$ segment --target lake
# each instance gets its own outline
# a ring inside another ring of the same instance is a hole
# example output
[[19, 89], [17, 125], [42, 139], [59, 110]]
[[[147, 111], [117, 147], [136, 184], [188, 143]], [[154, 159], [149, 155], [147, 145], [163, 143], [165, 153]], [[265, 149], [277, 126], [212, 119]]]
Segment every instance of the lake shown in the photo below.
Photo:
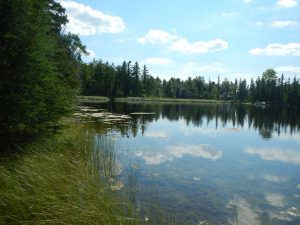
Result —
[[132, 201], [144, 219], [146, 225], [149, 220], [154, 224], [246, 224], [252, 225], [261, 224], [300, 224], [300, 112], [292, 108], [268, 107], [264, 108], [241, 105], [179, 104], [165, 103], [161, 104], [147, 103], [103, 103], [87, 105], [96, 109], [102, 109], [115, 115], [128, 115], [121, 119], [113, 120], [98, 118], [91, 123], [86, 123], [86, 127], [91, 127], [96, 130], [95, 140], [107, 138], [113, 141], [116, 151], [116, 158], [119, 169], [118, 177], [125, 185], [124, 192], [129, 193]]

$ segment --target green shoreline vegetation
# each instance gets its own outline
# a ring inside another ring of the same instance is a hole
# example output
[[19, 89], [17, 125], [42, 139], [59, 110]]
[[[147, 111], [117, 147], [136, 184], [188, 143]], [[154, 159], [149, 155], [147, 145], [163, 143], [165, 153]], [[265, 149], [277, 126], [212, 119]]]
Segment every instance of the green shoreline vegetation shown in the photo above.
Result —
[[173, 98], [153, 97], [130, 97], [116, 98], [110, 99], [106, 97], [98, 96], [78, 96], [78, 101], [81, 103], [103, 103], [111, 101], [111, 100], [115, 102], [125, 102], [132, 103], [136, 102], [137, 103], [141, 102], [143, 103], [147, 102], [151, 103], [155, 102], [164, 103], [191, 103], [212, 104], [216, 104], [233, 103], [233, 101], [231, 100], [224, 100], [204, 99], [189, 99]]
[[111, 185], [110, 180], [115, 177], [113, 165], [114, 158], [107, 157], [113, 155], [114, 149], [109, 141], [101, 141], [101, 145], [94, 145], [94, 132], [72, 122], [68, 122], [68, 124], [59, 134], [41, 140], [37, 143], [30, 145], [21, 150], [27, 154], [16, 154], [9, 157], [2, 157], [0, 167], [0, 224], [120, 224], [140, 224], [140, 221], [135, 213], [133, 206], [127, 198], [119, 192], [113, 189], [119, 189]]

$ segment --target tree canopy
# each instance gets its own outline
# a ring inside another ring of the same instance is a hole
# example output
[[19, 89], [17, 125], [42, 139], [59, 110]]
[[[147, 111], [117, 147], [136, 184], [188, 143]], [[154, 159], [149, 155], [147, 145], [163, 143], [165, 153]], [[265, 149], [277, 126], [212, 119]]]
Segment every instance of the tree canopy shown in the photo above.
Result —
[[51, 124], [55, 123], [57, 119], [64, 115], [70, 110], [78, 91], [79, 84], [76, 78], [79, 74], [80, 54], [85, 52], [85, 48], [81, 43], [77, 35], [64, 33], [62, 28], [68, 21], [64, 10], [61, 5], [53, 0], [11, 0], [9, 1], [1, 1], [0, 6], [1, 17], [0, 24], [0, 68], [1, 72], [0, 83], [0, 129], [2, 134], [16, 134], [20, 135], [38, 132]]
[[225, 78], [222, 82], [218, 76], [218, 82], [207, 80], [202, 76], [198, 76], [184, 80], [177, 78], [171, 78], [168, 80], [161, 80], [159, 77], [155, 78], [150, 74], [146, 64], [141, 71], [137, 61], [132, 65], [131, 61], [127, 62], [125, 61], [120, 65], [116, 66], [100, 60], [83, 65], [83, 70], [81, 78], [82, 89], [81, 94], [86, 95], [96, 95], [114, 97], [143, 96], [154, 97], [183, 98], [214, 99], [231, 100], [237, 102], [249, 102], [264, 101], [271, 104], [284, 105], [291, 105], [300, 107], [300, 90], [299, 79], [294, 78], [293, 81], [285, 80], [283, 73], [278, 79], [277, 72], [273, 69], [267, 69], [255, 81], [252, 79], [249, 85], [246, 79], [242, 79], [231, 81]]

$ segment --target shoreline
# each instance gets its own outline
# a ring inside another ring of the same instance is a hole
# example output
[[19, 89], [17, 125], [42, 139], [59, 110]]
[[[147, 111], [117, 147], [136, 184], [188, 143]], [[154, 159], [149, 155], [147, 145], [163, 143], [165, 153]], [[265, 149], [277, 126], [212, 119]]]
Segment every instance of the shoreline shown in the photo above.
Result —
[[119, 97], [111, 99], [107, 97], [99, 96], [78, 96], [78, 101], [81, 103], [103, 103], [111, 101], [118, 102], [127, 102], [131, 103], [138, 102], [145, 102], [154, 103], [152, 102], [158, 103], [156, 102], [163, 103], [199, 103], [204, 104], [202, 103], [211, 104], [232, 104], [235, 102], [232, 100], [224, 100], [204, 99], [191, 99], [171, 98], [141, 97]]

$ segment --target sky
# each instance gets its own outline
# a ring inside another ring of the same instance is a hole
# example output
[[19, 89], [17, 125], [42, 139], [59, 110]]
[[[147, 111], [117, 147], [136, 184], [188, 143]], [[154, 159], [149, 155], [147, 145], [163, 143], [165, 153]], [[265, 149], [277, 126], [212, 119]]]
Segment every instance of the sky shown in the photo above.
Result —
[[141, 66], [146, 63], [152, 76], [168, 79], [175, 77], [185, 79], [189, 77], [203, 76], [207, 80], [216, 80], [219, 75], [222, 80], [226, 78], [230, 80], [244, 78], [248, 80], [261, 75], [267, 68], [274, 68], [280, 76], [282, 72], [286, 77], [300, 77], [300, 0], [216, 0], [212, 1], [196, 0], [131, 0], [127, 1], [121, 0], [58, 0], [66, 10], [69, 22], [65, 29], [73, 33], [78, 34], [90, 53], [89, 57], [84, 57], [84, 61], [88, 62], [100, 59], [119, 65], [124, 61], [139, 62]]

